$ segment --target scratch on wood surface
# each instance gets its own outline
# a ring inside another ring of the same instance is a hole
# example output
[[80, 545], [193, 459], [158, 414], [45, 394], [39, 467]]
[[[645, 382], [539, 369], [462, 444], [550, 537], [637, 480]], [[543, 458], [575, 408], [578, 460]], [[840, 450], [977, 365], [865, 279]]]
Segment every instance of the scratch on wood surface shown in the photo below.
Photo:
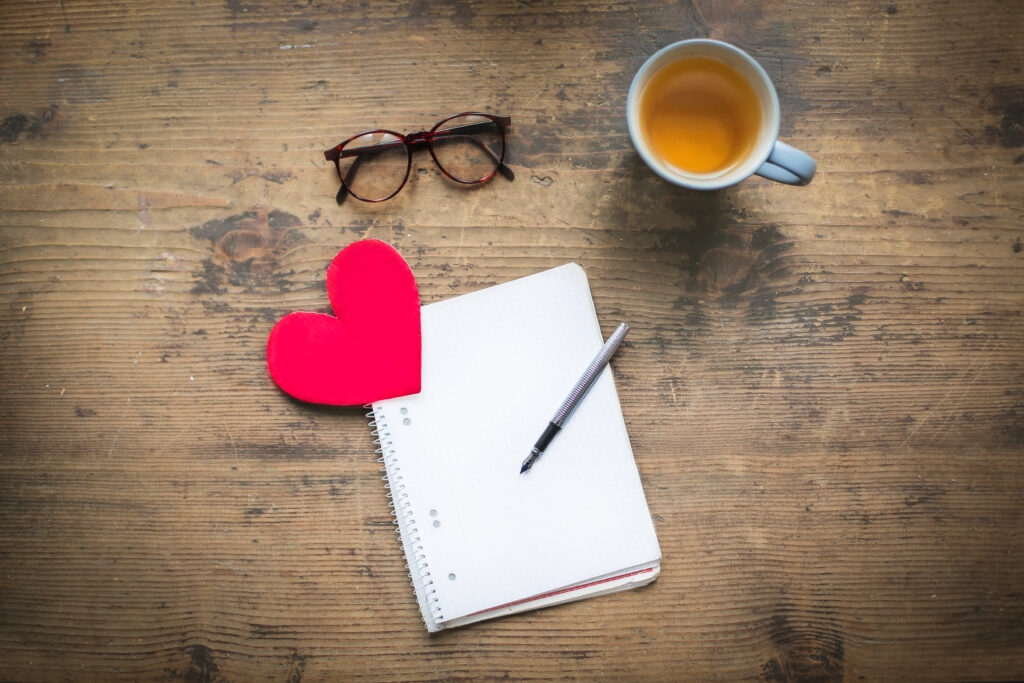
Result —
[[239, 457], [237, 446], [232, 434], [226, 422], [227, 421], [222, 420], [222, 423], [228, 436], [230, 442], [232, 446], [234, 454], [236, 461]]
[[[1006, 208], [1017, 211], [1024, 211], [1024, 206], [1008, 204], [1000, 199], [998, 189], [988, 194], [983, 191], [977, 191], [963, 194], [958, 197], [959, 200], [967, 204], [980, 207], [995, 208]], [[990, 180], [989, 185], [994, 187], [996, 178], [987, 174]], [[981, 201], [982, 197], [990, 198], [992, 201]]]
[[969, 129], [958, 121], [952, 116], [947, 114], [947, 118], [965, 134], [964, 141], [976, 150], [978, 149], [977, 140], [977, 136]]
[[123, 423], [118, 428], [112, 443], [111, 444], [107, 454], [108, 458], [111, 456], [118, 441], [121, 433], [123, 429]]
[[129, 396], [126, 400], [126, 406], [119, 420], [119, 425], [113, 441], [108, 450], [107, 457], [111, 456], [117, 444], [124, 427], [124, 421], [130, 407], [131, 399]]
[[992, 351], [996, 345], [992, 343], [993, 337], [989, 336], [985, 341], [989, 343], [982, 353], [976, 354], [969, 364], [945, 393], [928, 416], [921, 420], [907, 435], [898, 448], [904, 448], [914, 436], [925, 426], [934, 423], [933, 436], [941, 435], [949, 423], [954, 411], [953, 409], [945, 411], [940, 422], [936, 424], [931, 416], [944, 411], [946, 405], [955, 391], [959, 389], [958, 397], [973, 385], [976, 381], [967, 379], [983, 359], [988, 357], [988, 352]]
[[603, 244], [611, 244], [610, 240], [601, 237], [596, 229], [590, 229], [579, 227], [573, 227], [573, 229], [584, 235], [585, 239], [593, 239]]
[[66, 33], [70, 32], [70, 25], [68, 19], [66, 9], [63, 0], [58, 0], [58, 3], [61, 10], [64, 21], [64, 32]]

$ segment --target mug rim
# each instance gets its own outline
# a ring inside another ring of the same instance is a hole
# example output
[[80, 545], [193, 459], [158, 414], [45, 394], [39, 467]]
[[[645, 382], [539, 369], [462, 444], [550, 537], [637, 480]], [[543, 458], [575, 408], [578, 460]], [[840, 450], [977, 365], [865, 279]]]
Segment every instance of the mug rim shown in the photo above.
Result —
[[[767, 160], [778, 138], [781, 114], [777, 93], [772, 81], [762, 66], [749, 54], [733, 44], [709, 38], [696, 38], [678, 41], [663, 47], [647, 58], [634, 76], [627, 97], [627, 124], [633, 146], [650, 169], [663, 179], [678, 186], [699, 190], [717, 190], [737, 184], [754, 174]], [[634, 109], [634, 103], [639, 97], [640, 81], [651, 69], [653, 64], [666, 54], [691, 45], [706, 45], [733, 53], [754, 70], [769, 94], [769, 105], [772, 119], [769, 123], [769, 130], [761, 149], [757, 149], [743, 165], [750, 169], [736, 179], [723, 180], [712, 178], [705, 182], [693, 176], [689, 177], [669, 172], [650, 153], [640, 131], [634, 110], [639, 111], [639, 105]]]

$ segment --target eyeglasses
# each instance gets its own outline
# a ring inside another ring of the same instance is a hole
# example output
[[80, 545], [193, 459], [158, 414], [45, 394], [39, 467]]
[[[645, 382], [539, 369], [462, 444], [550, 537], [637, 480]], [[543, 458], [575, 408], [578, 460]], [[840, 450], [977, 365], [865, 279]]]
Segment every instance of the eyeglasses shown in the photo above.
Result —
[[426, 146], [436, 164], [447, 177], [461, 184], [476, 184], [488, 182], [498, 171], [510, 181], [514, 179], [514, 172], [504, 163], [505, 147], [505, 129], [511, 125], [511, 117], [467, 112], [451, 116], [439, 122], [430, 130], [403, 135], [393, 131], [380, 129], [361, 133], [324, 152], [325, 158], [335, 163], [342, 186], [335, 197], [339, 206], [348, 194], [365, 202], [380, 202], [392, 198], [404, 187], [409, 175], [413, 150]]

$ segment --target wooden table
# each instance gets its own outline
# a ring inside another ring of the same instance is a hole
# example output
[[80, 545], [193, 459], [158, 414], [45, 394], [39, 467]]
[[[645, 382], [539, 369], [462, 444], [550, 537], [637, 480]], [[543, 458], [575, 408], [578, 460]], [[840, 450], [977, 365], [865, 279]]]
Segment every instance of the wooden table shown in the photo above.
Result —
[[[491, 678], [929, 680], [1024, 678], [1024, 17], [1018, 3], [933, 1], [711, 3], [549, 1], [329, 3], [314, 0], [107, 3], [95, 0], [5, 1], [0, 20], [0, 341], [0, 679], [214, 681]], [[286, 398], [267, 377], [264, 347], [272, 323], [291, 310], [326, 310], [325, 267], [342, 246], [370, 236], [388, 241], [406, 255], [427, 304], [574, 260], [587, 270], [606, 335], [620, 318], [633, 323], [628, 348], [614, 362], [622, 405], [664, 554], [662, 577], [648, 588], [428, 636], [415, 606], [361, 409], [316, 408]], [[699, 35], [728, 40], [751, 52], [776, 82], [783, 109], [782, 138], [816, 156], [819, 176], [805, 189], [753, 179], [726, 191], [696, 195], [667, 185], [641, 164], [628, 139], [623, 107], [630, 78], [648, 55], [672, 41]], [[517, 177], [468, 192], [443, 179], [423, 154], [405, 191], [384, 205], [333, 202], [339, 181], [320, 151], [367, 127], [421, 130], [447, 114], [475, 108], [512, 116], [509, 156]]]

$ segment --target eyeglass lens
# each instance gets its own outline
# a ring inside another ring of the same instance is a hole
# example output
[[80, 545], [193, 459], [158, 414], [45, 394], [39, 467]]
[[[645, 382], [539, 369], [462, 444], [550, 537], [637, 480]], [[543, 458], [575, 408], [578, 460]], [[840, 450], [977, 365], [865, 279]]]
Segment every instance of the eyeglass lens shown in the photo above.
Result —
[[339, 164], [340, 175], [351, 193], [362, 200], [379, 201], [392, 197], [404, 185], [409, 167], [409, 151], [401, 139], [390, 133], [376, 131], [361, 135], [347, 142], [343, 148]]
[[443, 121], [434, 128], [430, 140], [431, 151], [437, 164], [452, 178], [463, 183], [475, 183], [489, 178], [494, 174], [504, 153], [504, 143], [502, 134], [497, 124], [489, 118], [470, 114], [456, 116]]

